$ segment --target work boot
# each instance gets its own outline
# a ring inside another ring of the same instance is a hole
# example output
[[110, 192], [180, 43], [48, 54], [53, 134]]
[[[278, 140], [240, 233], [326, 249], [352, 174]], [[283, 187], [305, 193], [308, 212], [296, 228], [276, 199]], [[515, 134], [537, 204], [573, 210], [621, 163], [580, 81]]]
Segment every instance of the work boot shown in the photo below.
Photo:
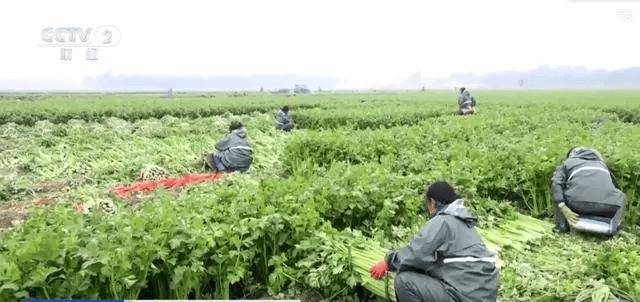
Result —
[[563, 223], [565, 224], [560, 224], [555, 226], [553, 230], [554, 232], [559, 233], [567, 233], [571, 230], [570, 229], [568, 225], [569, 224]]
[[555, 214], [555, 223], [554, 232], [561, 233], [566, 233], [570, 231], [570, 229], [568, 223], [566, 219], [559, 208], [556, 204], [555, 209], [556, 207]]

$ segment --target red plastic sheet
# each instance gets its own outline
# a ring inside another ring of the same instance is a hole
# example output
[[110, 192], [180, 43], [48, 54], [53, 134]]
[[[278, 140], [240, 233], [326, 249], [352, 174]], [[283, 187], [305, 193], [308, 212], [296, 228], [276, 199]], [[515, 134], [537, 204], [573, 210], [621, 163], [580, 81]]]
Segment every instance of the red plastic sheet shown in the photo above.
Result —
[[173, 189], [197, 183], [212, 181], [216, 181], [220, 179], [224, 176], [224, 173], [211, 173], [209, 174], [191, 174], [176, 178], [168, 178], [159, 180], [144, 182], [140, 182], [125, 186], [116, 187], [110, 190], [110, 191], [123, 198], [134, 192], [146, 192], [154, 190], [158, 188]]

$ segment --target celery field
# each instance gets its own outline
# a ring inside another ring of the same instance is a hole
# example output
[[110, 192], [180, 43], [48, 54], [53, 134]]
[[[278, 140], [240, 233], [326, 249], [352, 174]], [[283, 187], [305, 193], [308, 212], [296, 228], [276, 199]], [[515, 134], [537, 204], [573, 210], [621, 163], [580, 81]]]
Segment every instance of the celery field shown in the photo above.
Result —
[[[379, 282], [368, 277], [368, 269], [390, 249], [403, 247], [428, 219], [423, 204], [425, 184], [444, 179], [455, 186], [479, 221], [479, 231], [488, 247], [498, 253], [501, 270], [499, 301], [640, 301], [640, 91], [597, 91], [473, 91], [478, 103], [478, 115], [457, 117], [456, 93], [449, 91], [347, 93], [324, 93], [288, 96], [265, 93], [182, 93], [169, 100], [152, 94], [21, 94], [0, 96], [0, 301], [17, 301], [23, 298], [106, 299], [300, 299], [304, 301], [329, 301], [394, 300], [392, 275]], [[613, 238], [553, 233], [553, 207], [549, 186], [553, 172], [572, 146], [591, 146], [600, 151], [628, 198], [623, 231]], [[110, 188], [137, 182], [140, 171], [154, 165], [164, 168], [172, 177], [203, 172], [202, 154], [212, 151], [233, 119], [245, 123], [255, 160], [249, 172], [228, 174], [218, 181], [200, 183], [173, 190], [157, 190], [121, 198], [109, 192]], [[298, 128], [289, 134], [274, 130], [274, 114], [283, 105], [288, 105]]]

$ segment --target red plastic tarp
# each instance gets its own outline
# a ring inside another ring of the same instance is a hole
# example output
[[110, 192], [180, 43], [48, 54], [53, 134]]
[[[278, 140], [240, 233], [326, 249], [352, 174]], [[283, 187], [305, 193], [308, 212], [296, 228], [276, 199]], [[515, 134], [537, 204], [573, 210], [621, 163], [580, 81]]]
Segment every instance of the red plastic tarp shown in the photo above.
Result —
[[158, 188], [172, 189], [192, 184], [211, 181], [216, 181], [220, 179], [224, 176], [224, 173], [212, 173], [208, 174], [190, 174], [177, 178], [168, 178], [160, 180], [151, 181], [134, 183], [134, 184], [112, 188], [110, 191], [123, 198], [133, 192], [146, 192], [154, 190]]

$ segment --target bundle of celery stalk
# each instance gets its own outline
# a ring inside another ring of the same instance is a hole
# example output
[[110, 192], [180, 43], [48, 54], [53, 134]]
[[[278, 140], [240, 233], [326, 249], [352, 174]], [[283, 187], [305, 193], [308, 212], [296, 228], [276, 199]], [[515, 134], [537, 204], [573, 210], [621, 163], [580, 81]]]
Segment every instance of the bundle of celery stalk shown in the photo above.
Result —
[[384, 258], [389, 251], [377, 245], [370, 245], [366, 248], [358, 247], [347, 247], [341, 248], [340, 252], [347, 253], [351, 261], [353, 271], [360, 279], [360, 284], [372, 293], [379, 297], [385, 298], [392, 301], [395, 301], [395, 292], [392, 273], [386, 274], [388, 275], [381, 280], [376, 280], [370, 277], [369, 269], [378, 261]]
[[[502, 250], [509, 248], [519, 250], [524, 250], [529, 242], [537, 240], [551, 234], [553, 224], [521, 214], [517, 214], [516, 220], [509, 220], [504, 222], [499, 226], [495, 228], [484, 230], [480, 229], [478, 230], [488, 248], [499, 254]], [[375, 280], [370, 277], [369, 269], [378, 261], [384, 258], [388, 251], [378, 245], [368, 245], [367, 248], [358, 247], [346, 248], [348, 247], [341, 248], [341, 253], [347, 253], [350, 259], [354, 273], [360, 277], [361, 285], [377, 296], [391, 301], [395, 301], [395, 293], [393, 275], [389, 274], [381, 280]]]
[[551, 234], [553, 226], [551, 223], [528, 216], [520, 214], [516, 214], [516, 220], [507, 220], [497, 227], [489, 229], [478, 229], [479, 232], [488, 248], [498, 253], [503, 249], [510, 248], [517, 250], [524, 250], [529, 242], [534, 241]]

